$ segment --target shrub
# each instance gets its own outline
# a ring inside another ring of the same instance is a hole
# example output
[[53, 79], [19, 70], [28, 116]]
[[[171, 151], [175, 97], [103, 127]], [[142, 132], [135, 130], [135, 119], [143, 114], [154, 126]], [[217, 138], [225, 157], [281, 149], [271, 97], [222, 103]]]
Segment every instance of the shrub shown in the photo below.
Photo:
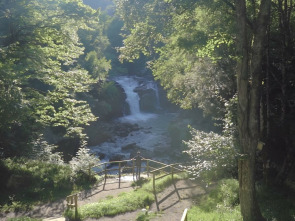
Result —
[[191, 131], [192, 139], [188, 141], [183, 141], [187, 146], [189, 150], [185, 151], [194, 161], [195, 165], [187, 167], [187, 168], [194, 177], [201, 177], [207, 181], [213, 178], [217, 179], [221, 177], [225, 177], [234, 173], [237, 169], [237, 161], [236, 159], [238, 154], [234, 146], [232, 137], [223, 136], [213, 132], [207, 133], [200, 131], [196, 130], [192, 128]]
[[92, 179], [90, 178], [94, 177], [94, 172], [92, 171], [92, 167], [93, 167], [99, 163], [99, 159], [90, 153], [90, 149], [84, 147], [80, 147], [75, 158], [74, 156], [70, 162], [69, 161], [72, 171], [72, 179], [75, 181], [80, 180], [80, 181], [86, 178], [87, 179]]
[[54, 151], [57, 147], [58, 146], [48, 144], [48, 142], [44, 140], [42, 133], [36, 140], [32, 142], [33, 150], [33, 151], [31, 155], [33, 159], [36, 159], [42, 161], [47, 162], [51, 164], [56, 164], [61, 165], [64, 163], [62, 158], [62, 154], [59, 152], [54, 152]]
[[57, 199], [57, 198], [64, 197], [72, 191], [73, 185], [70, 180], [71, 170], [68, 165], [59, 165], [37, 160], [31, 160], [23, 158], [19, 159], [6, 159], [2, 162], [9, 172], [9, 178], [5, 180], [4, 179], [6, 190], [1, 192], [0, 202], [2, 211], [11, 211], [28, 209], [36, 202], [41, 201], [45, 202]]

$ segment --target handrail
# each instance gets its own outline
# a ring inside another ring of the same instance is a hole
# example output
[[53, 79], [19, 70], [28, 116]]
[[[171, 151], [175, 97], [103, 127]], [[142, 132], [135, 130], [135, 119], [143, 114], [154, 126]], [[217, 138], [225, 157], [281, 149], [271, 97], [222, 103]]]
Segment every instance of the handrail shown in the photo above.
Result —
[[[159, 204], [157, 200], [155, 184], [155, 181], [168, 175], [172, 176], [173, 183], [179, 198], [179, 195], [176, 188], [176, 187], [174, 183], [174, 174], [177, 173], [181, 172], [185, 172], [185, 170], [182, 170], [174, 166], [180, 164], [172, 164], [168, 165], [164, 163], [157, 161], [149, 159], [142, 159], [142, 162], [146, 162], [146, 166], [142, 166], [141, 168], [144, 169], [148, 176], [151, 172], [153, 179], [153, 188], [156, 202], [158, 211], [159, 211]], [[103, 190], [105, 189], [106, 181], [108, 177], [108, 172], [110, 171], [114, 171], [118, 170], [118, 176], [119, 184], [118, 188], [120, 188], [121, 182], [122, 173], [123, 173], [122, 169], [124, 168], [129, 169], [127, 168], [132, 169], [133, 178], [134, 180], [135, 170], [135, 162], [134, 158], [129, 160], [115, 161], [106, 162], [95, 165], [92, 168], [96, 168], [99, 167], [103, 170], [97, 172], [97, 174], [102, 174], [104, 182], [100, 184], [103, 185]], [[77, 193], [75, 196], [71, 195], [67, 197], [67, 201], [72, 203], [68, 203], [68, 208], [75, 208], [75, 217], [77, 214]], [[150, 163], [154, 163], [158, 164], [163, 165], [163, 166], [159, 168], [150, 166]], [[156, 173], [160, 171], [164, 171], [165, 173], [166, 174], [156, 178]], [[118, 164], [119, 168], [107, 168], [107, 166], [113, 164]], [[127, 162], [132, 162], [132, 166], [126, 166], [125, 163], [123, 167], [122, 168], [122, 164]], [[169, 172], [163, 170], [166, 169], [170, 168]], [[89, 171], [91, 170], [91, 167], [90, 169], [89, 167]], [[178, 172], [174, 171], [177, 170]]]

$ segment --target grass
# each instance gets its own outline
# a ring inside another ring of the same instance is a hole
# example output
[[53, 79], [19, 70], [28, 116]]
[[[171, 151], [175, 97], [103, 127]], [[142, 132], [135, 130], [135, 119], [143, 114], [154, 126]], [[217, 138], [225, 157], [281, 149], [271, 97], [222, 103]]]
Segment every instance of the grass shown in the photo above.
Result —
[[[238, 196], [238, 181], [233, 179], [228, 179], [226, 180], [221, 180], [218, 184], [216, 188], [207, 195], [200, 199], [197, 205], [191, 208], [188, 212], [188, 221], [237, 221], [242, 220]], [[257, 187], [257, 194], [260, 208], [263, 216], [266, 220], [273, 221], [295, 221], [295, 196], [294, 191], [285, 187], [265, 186], [261, 185]]]
[[197, 205], [192, 207], [188, 212], [188, 220], [191, 221], [242, 221], [242, 219], [239, 207], [238, 192], [239, 188], [237, 180], [233, 179], [226, 179], [218, 181], [217, 187], [213, 190], [207, 195], [202, 197]]
[[136, 221], [148, 221], [162, 215], [161, 213], [157, 212], [150, 212], [147, 210], [145, 211], [141, 211], [141, 212], [137, 214]]
[[[135, 191], [120, 194], [116, 197], [109, 197], [101, 201], [81, 206], [78, 210], [79, 218], [83, 219], [88, 218], [99, 218], [105, 216], [114, 216], [120, 214], [137, 210], [137, 209], [146, 208], [151, 205], [154, 201], [153, 189], [152, 180], [147, 181], [149, 182], [136, 182], [142, 186], [134, 190]], [[171, 176], [167, 176], [156, 181], [156, 192], [161, 192], [167, 187], [172, 184], [172, 180]], [[64, 216], [72, 218], [74, 217], [73, 211], [67, 211]], [[184, 178], [179, 175], [175, 175], [173, 179], [179, 179]]]

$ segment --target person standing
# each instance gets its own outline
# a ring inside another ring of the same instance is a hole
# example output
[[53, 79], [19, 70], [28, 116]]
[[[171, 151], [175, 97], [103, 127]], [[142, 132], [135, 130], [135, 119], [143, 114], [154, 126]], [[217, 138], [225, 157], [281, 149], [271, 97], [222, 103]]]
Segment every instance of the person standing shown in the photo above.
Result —
[[132, 160], [135, 160], [136, 170], [136, 179], [138, 180], [140, 179], [141, 167], [141, 163], [143, 162], [141, 162], [144, 158], [140, 155], [140, 151], [138, 151], [137, 154]]

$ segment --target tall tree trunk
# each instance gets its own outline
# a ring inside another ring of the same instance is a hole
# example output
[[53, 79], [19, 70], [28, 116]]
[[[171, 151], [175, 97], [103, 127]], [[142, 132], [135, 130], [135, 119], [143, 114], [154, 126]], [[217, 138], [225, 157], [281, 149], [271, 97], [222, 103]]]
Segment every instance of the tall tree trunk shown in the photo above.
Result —
[[247, 15], [246, 0], [236, 0], [237, 20], [237, 24], [239, 28], [239, 47], [238, 54], [240, 57], [237, 74], [238, 102], [238, 120], [239, 140], [243, 156], [239, 161], [239, 172], [240, 200], [241, 210], [244, 221], [257, 221], [264, 220], [260, 212], [255, 193], [255, 166], [256, 150], [259, 139], [259, 126], [260, 94], [262, 75], [262, 60], [264, 48], [263, 44], [266, 38], [266, 34], [270, 10], [270, 0], [261, 0], [259, 12], [252, 26], [253, 30], [250, 31], [247, 27]]

